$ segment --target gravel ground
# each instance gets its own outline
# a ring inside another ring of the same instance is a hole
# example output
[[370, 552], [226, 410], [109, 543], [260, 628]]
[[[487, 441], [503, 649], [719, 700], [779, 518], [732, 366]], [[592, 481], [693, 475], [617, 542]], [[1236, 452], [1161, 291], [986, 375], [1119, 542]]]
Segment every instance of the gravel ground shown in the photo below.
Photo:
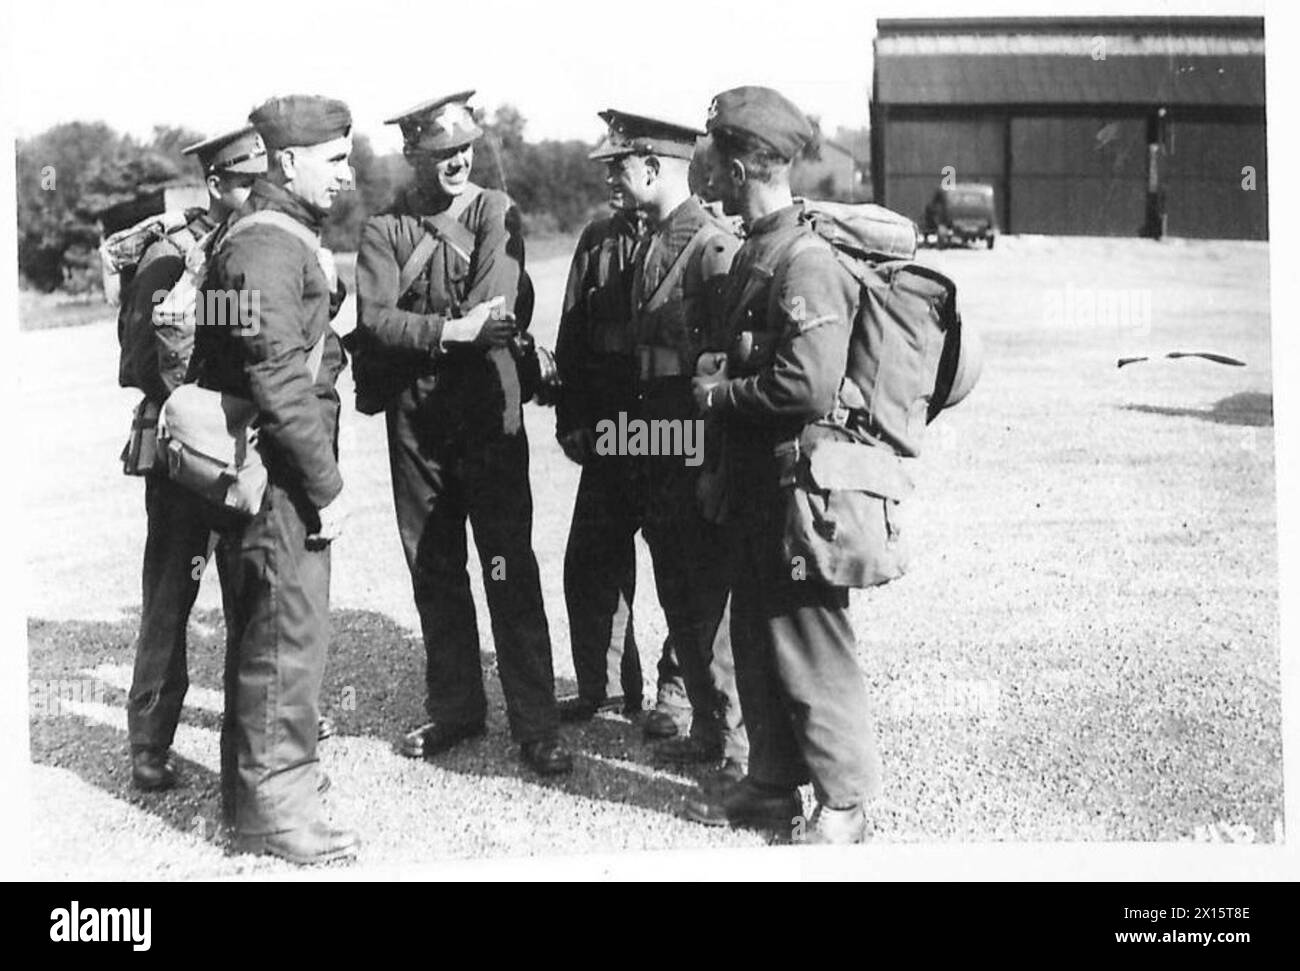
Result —
[[[884, 795], [871, 810], [877, 843], [1278, 840], [1283, 816], [1273, 433], [1266, 243], [1004, 238], [996, 250], [923, 253], [960, 283], [965, 317], [984, 334], [988, 360], [979, 390], [932, 426], [908, 520], [914, 567], [900, 582], [853, 598], [861, 661], [874, 701], [886, 772]], [[35, 698], [46, 679], [86, 679], [90, 697], [31, 714], [32, 857], [40, 877], [201, 878], [289, 872], [278, 863], [226, 856], [216, 819], [221, 623], [215, 575], [206, 576], [191, 633], [191, 692], [177, 746], [187, 785], [172, 793], [146, 797], [129, 789], [122, 703], [129, 682], [144, 524], [140, 484], [121, 476], [115, 462], [134, 396], [114, 387], [115, 330], [107, 320], [82, 327], [22, 333], [22, 401], [42, 420], [22, 422], [34, 478], [26, 480], [29, 664]], [[657, 770], [634, 725], [613, 716], [565, 733], [580, 759], [572, 778], [545, 784], [521, 771], [508, 739], [485, 609], [479, 617], [490, 702], [489, 734], [430, 766], [396, 757], [390, 742], [421, 713], [422, 651], [392, 515], [382, 422], [344, 411], [343, 468], [361, 506], [336, 555], [332, 596], [336, 631], [324, 694], [341, 734], [321, 747], [333, 815], [362, 829], [364, 863], [388, 873], [439, 861], [676, 848], [764, 846], [766, 835], [697, 828], [675, 815], [693, 777]], [[551, 440], [551, 414], [528, 407], [538, 548], [560, 691], [573, 689], [561, 584], [563, 545], [578, 475]], [[538, 339], [552, 345], [566, 260], [537, 261]], [[1118, 356], [1173, 350], [1215, 350], [1247, 361], [1243, 369], [1189, 359], [1115, 367]], [[637, 631], [644, 646], [659, 643], [663, 630], [643, 547]], [[1133, 318], [1107, 320], [1109, 306], [1133, 308]]]

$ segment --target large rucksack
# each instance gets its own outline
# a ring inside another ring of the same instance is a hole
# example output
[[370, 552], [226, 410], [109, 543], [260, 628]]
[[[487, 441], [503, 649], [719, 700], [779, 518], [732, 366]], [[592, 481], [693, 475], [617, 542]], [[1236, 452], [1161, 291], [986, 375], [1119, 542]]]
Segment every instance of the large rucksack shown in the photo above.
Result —
[[[838, 261], [860, 286], [859, 310], [853, 324], [847, 364], [834, 411], [777, 448], [787, 497], [782, 552], [792, 565], [832, 586], [867, 587], [889, 582], [906, 571], [907, 561], [899, 523], [899, 506], [913, 489], [909, 459], [919, 455], [925, 427], [944, 409], [962, 401], [979, 377], [981, 358], [978, 343], [961, 322], [954, 282], [935, 269], [915, 262], [916, 230], [911, 220], [878, 206], [805, 201], [805, 220], [813, 233], [800, 232], [777, 258], [776, 266], [787, 266], [800, 250], [829, 244]], [[780, 296], [781, 280], [772, 280], [772, 300]]]
[[[131, 291], [135, 284], [138, 267], [146, 251], [157, 242], [167, 241], [187, 264], [200, 243], [200, 237], [189, 227], [204, 211], [198, 208], [172, 211], [149, 217], [105, 239], [100, 247], [105, 299], [120, 306], [118, 315], [119, 361], [119, 384], [146, 389], [150, 376], [156, 375], [166, 387], [181, 380], [193, 337], [192, 319], [188, 332], [178, 337], [173, 329], [159, 329], [152, 320], [140, 320], [132, 314]], [[146, 397], [136, 406], [127, 443], [120, 455], [127, 475], [145, 475], [154, 468], [156, 426], [159, 402]]]
[[192, 234], [185, 231], [188, 224], [205, 212], [200, 207], [181, 210], [171, 210], [145, 219], [104, 239], [99, 248], [105, 300], [112, 305], [118, 305], [133, 280], [140, 261], [148, 247], [162, 238], [171, 238], [184, 257], [195, 238]]
[[[854, 325], [844, 383], [840, 395], [840, 408], [860, 432], [890, 447], [899, 457], [919, 456], [924, 429], [942, 410], [960, 402], [977, 382], [982, 360], [976, 338], [961, 323], [955, 282], [936, 269], [914, 261], [917, 239], [914, 222], [878, 205], [810, 201], [803, 203], [808, 223], [816, 235], [830, 244], [840, 263], [860, 286], [860, 307]], [[785, 256], [787, 261], [797, 250], [817, 243], [806, 235], [795, 239]]]

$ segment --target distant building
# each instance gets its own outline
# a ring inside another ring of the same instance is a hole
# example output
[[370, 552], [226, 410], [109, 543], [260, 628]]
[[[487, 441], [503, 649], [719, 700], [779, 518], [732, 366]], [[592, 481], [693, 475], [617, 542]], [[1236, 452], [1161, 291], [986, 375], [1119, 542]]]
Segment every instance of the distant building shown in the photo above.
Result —
[[1267, 179], [1263, 19], [1242, 17], [1065, 18], [878, 20], [872, 102], [872, 175], [876, 200], [917, 220], [942, 180], [993, 184], [1003, 232], [1267, 239]]
[[823, 139], [820, 143], [819, 157], [814, 159], [805, 157], [797, 159], [791, 170], [791, 184], [795, 194], [811, 198], [858, 202], [871, 200], [872, 189], [850, 149], [834, 141]]
[[165, 212], [193, 207], [207, 208], [208, 192], [205, 183], [192, 179], [179, 179], [143, 188], [134, 198], [117, 204], [100, 212], [98, 217], [105, 237], [130, 226], [150, 216]]

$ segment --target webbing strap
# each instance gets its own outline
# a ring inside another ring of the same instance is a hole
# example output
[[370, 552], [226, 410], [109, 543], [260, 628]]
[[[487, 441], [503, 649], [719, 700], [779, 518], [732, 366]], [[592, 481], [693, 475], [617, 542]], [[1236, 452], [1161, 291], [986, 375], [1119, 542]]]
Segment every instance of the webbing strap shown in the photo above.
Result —
[[420, 222], [426, 231], [403, 266], [399, 276], [398, 297], [404, 296], [431, 260], [439, 244], [445, 242], [467, 262], [471, 262], [475, 241], [473, 232], [459, 221], [459, 217], [482, 192], [481, 187], [471, 184], [466, 191], [455, 197], [444, 212], [421, 218]]
[[664, 303], [669, 298], [676, 283], [687, 270], [691, 258], [703, 245], [707, 239], [721, 231], [707, 221], [696, 232], [677, 256], [668, 271], [648, 297], [641, 292], [640, 284], [643, 274], [638, 274], [634, 282], [633, 307], [640, 313], [651, 313]]
[[320, 248], [320, 240], [317, 234], [303, 224], [284, 213], [274, 210], [265, 209], [255, 211], [239, 219], [230, 225], [223, 239], [223, 243], [242, 231], [257, 225], [272, 225], [293, 235], [314, 251]]
[[[314, 251], [321, 249], [319, 237], [306, 226], [284, 213], [274, 210], [257, 210], [247, 215], [230, 225], [221, 241], [222, 245], [231, 238], [243, 230], [252, 226], [261, 225], [275, 226], [293, 235]], [[306, 366], [314, 384], [317, 379], [323, 362], [327, 331], [321, 335], [308, 352]]]

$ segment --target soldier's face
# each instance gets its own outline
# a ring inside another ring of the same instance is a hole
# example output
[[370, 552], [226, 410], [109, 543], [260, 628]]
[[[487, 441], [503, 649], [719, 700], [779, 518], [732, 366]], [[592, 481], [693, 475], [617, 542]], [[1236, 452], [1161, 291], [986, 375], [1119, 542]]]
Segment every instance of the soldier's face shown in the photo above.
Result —
[[461, 195], [469, 185], [469, 178], [473, 163], [474, 152], [472, 144], [446, 152], [421, 152], [414, 155], [412, 159], [419, 185], [425, 191], [451, 197]]
[[644, 204], [649, 198], [649, 183], [644, 157], [637, 155], [623, 155], [606, 161], [606, 175], [605, 180], [610, 193], [609, 200], [612, 208], [623, 210], [633, 210]]
[[289, 179], [288, 188], [301, 199], [326, 210], [331, 208], [337, 195], [351, 184], [352, 172], [348, 162], [352, 148], [351, 134], [315, 145], [295, 147], [285, 151], [288, 157], [282, 164]]
[[211, 196], [233, 211], [241, 207], [247, 200], [256, 177], [252, 174], [240, 173], [225, 173], [217, 175], [209, 175], [208, 180]]
[[703, 194], [706, 199], [717, 201], [721, 204], [725, 213], [734, 215], [740, 212], [740, 199], [742, 183], [737, 179], [736, 166], [721, 153], [710, 137], [706, 143], [702, 156]]

